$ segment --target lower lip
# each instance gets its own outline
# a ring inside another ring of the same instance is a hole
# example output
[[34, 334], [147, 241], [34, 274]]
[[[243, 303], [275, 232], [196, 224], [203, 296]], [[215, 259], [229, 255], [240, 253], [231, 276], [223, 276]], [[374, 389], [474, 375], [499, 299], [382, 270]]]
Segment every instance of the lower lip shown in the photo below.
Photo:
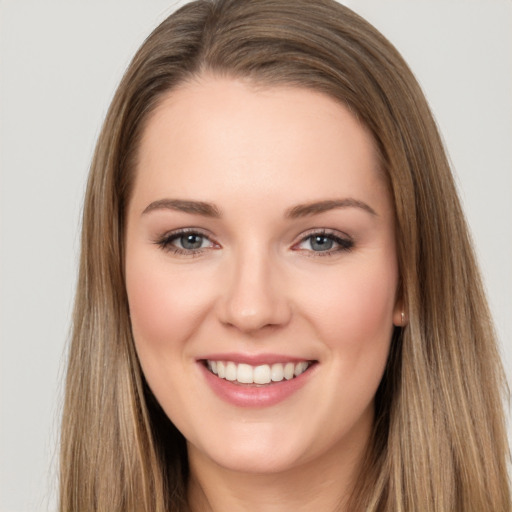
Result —
[[223, 400], [238, 407], [249, 407], [260, 408], [273, 406], [285, 400], [303, 387], [307, 382], [311, 374], [312, 366], [302, 374], [290, 380], [286, 380], [266, 385], [240, 385], [219, 377], [214, 374], [206, 368], [202, 362], [198, 363], [208, 384], [216, 394]]

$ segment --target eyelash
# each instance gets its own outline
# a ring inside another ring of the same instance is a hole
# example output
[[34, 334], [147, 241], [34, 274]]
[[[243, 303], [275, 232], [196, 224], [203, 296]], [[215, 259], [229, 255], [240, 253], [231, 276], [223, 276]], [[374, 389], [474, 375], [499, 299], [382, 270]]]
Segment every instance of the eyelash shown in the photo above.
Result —
[[324, 238], [333, 242], [338, 246], [324, 251], [315, 251], [308, 249], [297, 249], [305, 252], [309, 257], [322, 257], [333, 256], [343, 252], [350, 252], [354, 246], [354, 242], [347, 234], [343, 237], [339, 236], [336, 232], [330, 230], [323, 229], [319, 230], [314, 230], [302, 236], [301, 240], [293, 246], [294, 248], [310, 240], [310, 245], [313, 238]]
[[[339, 236], [333, 231], [323, 229], [312, 231], [302, 236], [300, 240], [292, 246], [292, 249], [306, 253], [310, 257], [321, 257], [332, 256], [344, 252], [348, 252], [352, 250], [354, 246], [354, 242], [348, 235], [344, 238]], [[170, 233], [166, 234], [155, 242], [161, 249], [176, 255], [192, 257], [201, 255], [204, 251], [218, 245], [210, 239], [208, 235], [197, 229], [193, 228], [183, 229]], [[204, 240], [207, 240], [213, 245], [208, 247], [200, 247], [196, 249], [183, 249], [172, 244], [186, 235], [194, 235], [200, 237]], [[309, 240], [311, 244], [314, 237], [320, 238], [324, 238], [333, 242], [337, 247], [328, 249], [324, 251], [315, 251], [311, 249], [300, 249], [299, 246], [305, 243]]]
[[155, 242], [160, 248], [173, 254], [191, 257], [198, 256], [210, 247], [202, 247], [195, 249], [184, 249], [173, 245], [173, 242], [187, 235], [194, 235], [200, 237], [204, 240], [209, 240], [213, 246], [218, 245], [210, 240], [209, 236], [199, 230], [194, 228], [183, 229], [166, 234], [161, 238]]

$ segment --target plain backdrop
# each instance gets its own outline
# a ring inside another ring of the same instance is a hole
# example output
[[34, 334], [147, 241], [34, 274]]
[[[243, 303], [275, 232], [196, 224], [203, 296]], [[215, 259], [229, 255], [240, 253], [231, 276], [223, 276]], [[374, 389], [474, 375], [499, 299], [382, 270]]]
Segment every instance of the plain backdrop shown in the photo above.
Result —
[[[57, 440], [65, 356], [77, 262], [81, 204], [88, 167], [99, 128], [116, 85], [135, 50], [154, 26], [181, 3], [158, 0], [5, 0], [0, 2], [0, 327], [0, 512], [56, 511], [56, 480]], [[379, 28], [400, 49], [425, 90], [447, 146], [473, 235], [499, 334], [509, 379], [512, 374], [512, 8], [511, 0], [399, 0], [357, 0], [345, 2]]]

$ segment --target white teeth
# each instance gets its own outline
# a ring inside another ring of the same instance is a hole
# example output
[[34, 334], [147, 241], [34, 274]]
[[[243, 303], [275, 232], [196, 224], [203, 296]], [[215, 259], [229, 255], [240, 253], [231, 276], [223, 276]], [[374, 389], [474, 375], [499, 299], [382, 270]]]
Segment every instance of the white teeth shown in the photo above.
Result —
[[265, 364], [256, 366], [252, 366], [244, 363], [237, 364], [231, 361], [220, 361], [208, 360], [207, 365], [208, 369], [219, 377], [231, 381], [236, 381], [243, 384], [267, 384], [271, 382], [282, 382], [284, 379], [289, 380], [302, 374], [309, 368], [310, 363], [305, 361], [297, 363], [290, 362], [286, 363], [278, 363], [270, 365]]
[[238, 365], [237, 374], [237, 378], [236, 380], [241, 383], [253, 383], [253, 370], [251, 366], [246, 364], [240, 364]]
[[265, 364], [266, 365], [261, 365], [254, 368], [253, 377], [254, 383], [259, 384], [266, 384], [271, 382], [271, 373], [270, 366]]
[[299, 363], [295, 366], [294, 373], [295, 376], [299, 376], [301, 374], [307, 369], [308, 365], [308, 363], [306, 362], [302, 362], [300, 363]]
[[275, 382], [278, 382], [283, 380], [284, 376], [284, 369], [282, 364], [280, 363], [276, 363], [278, 364], [273, 364], [271, 368], [271, 380]]
[[229, 361], [226, 365], [226, 369], [225, 376], [226, 380], [233, 381], [237, 380], [237, 365], [233, 362]]
[[287, 363], [284, 367], [284, 378], [287, 380], [289, 380], [293, 378], [294, 374], [295, 365], [292, 363]]

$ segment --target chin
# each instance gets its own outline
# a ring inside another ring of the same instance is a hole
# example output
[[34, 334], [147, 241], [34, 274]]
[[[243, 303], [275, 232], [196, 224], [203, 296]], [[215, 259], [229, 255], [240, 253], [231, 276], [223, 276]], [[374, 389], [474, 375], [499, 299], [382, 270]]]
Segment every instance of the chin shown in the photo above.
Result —
[[252, 440], [245, 442], [215, 443], [215, 447], [211, 449], [204, 447], [198, 448], [190, 443], [188, 443], [189, 458], [210, 459], [214, 464], [227, 470], [241, 473], [268, 474], [284, 472], [294, 468], [304, 462], [304, 454], [300, 447], [304, 444], [296, 442], [292, 444], [281, 441], [277, 444], [268, 441], [259, 436], [255, 436]]

